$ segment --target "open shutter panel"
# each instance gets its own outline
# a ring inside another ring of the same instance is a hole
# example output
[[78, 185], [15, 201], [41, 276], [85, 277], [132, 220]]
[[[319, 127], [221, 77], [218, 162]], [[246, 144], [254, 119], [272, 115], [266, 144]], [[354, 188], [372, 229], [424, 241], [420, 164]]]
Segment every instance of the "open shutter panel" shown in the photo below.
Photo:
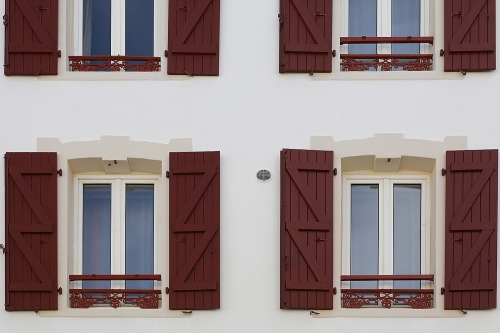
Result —
[[6, 260], [6, 298], [5, 302], [7, 311], [22, 310], [57, 310], [57, 178], [57, 153], [5, 153], [5, 166]]
[[444, 11], [445, 27], [445, 71], [453, 71], [458, 72], [492, 70], [496, 69], [496, 39], [495, 34], [496, 26], [496, 22], [495, 0], [444, 0], [445, 7]]
[[299, 150], [285, 149], [281, 151], [281, 212], [280, 216], [281, 260], [280, 266], [281, 275], [280, 284], [281, 296], [280, 307], [294, 309], [333, 309], [333, 232], [332, 228], [333, 214], [333, 152], [329, 151]]
[[215, 76], [219, 75], [219, 42], [220, 20], [220, 0], [170, 0], [169, 5], [168, 36], [169, 40], [168, 45], [168, 57], [167, 70], [168, 74]]
[[6, 8], [4, 19], [5, 29], [5, 56], [4, 71], [5, 75], [57, 75], [58, 48], [58, 0], [47, 0], [43, 1], [35, 0], [5, 0]]
[[472, 151], [448, 151], [446, 159], [446, 233], [445, 250], [446, 254], [445, 273], [445, 309], [483, 309], [496, 308], [497, 262], [497, 235], [498, 165], [498, 150], [476, 150]]
[[306, 72], [310, 73], [319, 72], [332, 72], [332, 0], [306, 1], [308, 0], [280, 0], [280, 12], [279, 16], [280, 30], [279, 73], [296, 72]]
[[170, 152], [169, 187], [170, 253], [170, 309], [220, 309], [220, 237], [219, 233], [220, 217], [220, 178], [219, 174], [220, 158], [220, 152]]

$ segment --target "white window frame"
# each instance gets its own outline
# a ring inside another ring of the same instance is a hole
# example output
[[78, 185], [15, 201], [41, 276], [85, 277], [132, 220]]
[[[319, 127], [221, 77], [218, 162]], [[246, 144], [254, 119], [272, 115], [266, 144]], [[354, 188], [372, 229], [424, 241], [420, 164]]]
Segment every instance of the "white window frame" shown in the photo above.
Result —
[[[364, 176], [356, 175], [342, 176], [343, 186], [342, 249], [342, 275], [350, 275], [351, 223], [351, 184], [379, 184], [379, 275], [393, 275], [393, 230], [392, 226], [393, 216], [393, 193], [392, 189], [395, 184], [421, 184], [421, 271], [420, 275], [431, 274], [430, 229], [430, 176], [426, 175], [370, 175]], [[392, 288], [394, 281], [378, 281], [378, 288]], [[421, 289], [432, 288], [431, 281], [421, 281]], [[346, 289], [350, 288], [350, 281], [342, 281], [342, 288]]]
[[[111, 0], [111, 55], [125, 55], [125, 0]], [[81, 56], [83, 52], [83, 0], [74, 0], [74, 5], [73, 9], [74, 13], [74, 41], [75, 39], [73, 55]], [[161, 49], [159, 41], [160, 31], [160, 17], [161, 13], [160, 0], [154, 0], [154, 19], [153, 26], [154, 56], [157, 57], [161, 56]]]
[[[83, 274], [83, 186], [86, 184], [111, 184], [111, 261], [110, 274], [125, 274], [125, 216], [126, 184], [149, 184], [154, 185], [154, 254], [153, 262], [154, 268], [154, 274], [159, 274], [159, 233], [158, 226], [159, 180], [160, 176], [120, 175], [113, 176], [113, 175], [100, 176], [92, 175], [77, 175], [74, 180], [75, 215], [74, 220], [76, 223], [74, 239], [75, 239], [76, 248], [74, 261], [75, 265], [73, 271], [79, 275]], [[111, 282], [111, 288], [116, 289], [125, 289], [125, 280], [116, 280]], [[82, 288], [82, 281], [74, 281], [74, 288]], [[161, 281], [154, 281], [154, 289], [161, 288]]]
[[[391, 23], [392, 17], [391, 13], [392, 5], [392, 1], [398, 1], [396, 0], [377, 0], [377, 37], [391, 37]], [[431, 36], [430, 1], [432, 0], [421, 0], [420, 21], [420, 36]], [[341, 16], [341, 25], [340, 29], [341, 37], [345, 37], [349, 36], [349, 0], [341, 0], [340, 4]], [[391, 54], [391, 44], [377, 44], [377, 54]], [[424, 43], [420, 43], [420, 53], [423, 54], [432, 52], [431, 45]], [[341, 45], [340, 48], [342, 54], [348, 54], [348, 45]]]

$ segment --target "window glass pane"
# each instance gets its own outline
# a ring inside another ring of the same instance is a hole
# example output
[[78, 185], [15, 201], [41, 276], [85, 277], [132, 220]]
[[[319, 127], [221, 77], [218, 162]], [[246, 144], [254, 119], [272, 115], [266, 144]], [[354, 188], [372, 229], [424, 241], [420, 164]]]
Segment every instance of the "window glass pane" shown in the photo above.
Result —
[[[351, 189], [351, 275], [364, 275], [369, 274], [374, 275], [378, 274], [379, 258], [379, 247], [378, 243], [379, 235], [379, 186], [376, 184], [364, 185], [352, 184]], [[377, 281], [361, 281], [359, 282], [351, 282], [351, 288], [377, 288]]]
[[[111, 260], [111, 184], [85, 184], [83, 187], [83, 274], [110, 274]], [[110, 289], [110, 281], [83, 281], [83, 288], [101, 288]]]
[[[421, 224], [421, 184], [399, 184], [394, 186], [393, 191], [394, 198], [393, 209], [394, 220], [393, 223], [394, 228], [393, 239], [394, 248], [393, 251], [394, 255], [393, 264], [393, 268], [394, 274], [420, 274], [421, 262], [421, 234], [420, 230]], [[394, 281], [394, 288], [420, 288], [420, 281]]]
[[[351, 37], [371, 36], [372, 37], [377, 36], [377, 0], [349, 0], [349, 25], [348, 30]], [[349, 46], [349, 54], [376, 54], [376, 44], [365, 44], [359, 45], [353, 44]]]
[[[126, 248], [125, 252], [126, 262], [126, 274], [154, 274], [154, 185], [150, 184], [126, 184], [126, 191], [125, 225], [126, 231], [125, 240]], [[126, 288], [133, 289], [153, 289], [153, 281], [126, 281]]]
[[[392, 36], [420, 36], [420, 0], [392, 0]], [[392, 53], [399, 54], [418, 54], [420, 49], [419, 44], [392, 44]]]
[[126, 48], [125, 54], [131, 56], [154, 56], [154, 45], [153, 41], [154, 35], [153, 29], [154, 25], [154, 0], [126, 0], [125, 18], [126, 30], [125, 48]]
[[111, 0], [83, 0], [83, 49], [82, 51], [83, 55], [111, 55]]

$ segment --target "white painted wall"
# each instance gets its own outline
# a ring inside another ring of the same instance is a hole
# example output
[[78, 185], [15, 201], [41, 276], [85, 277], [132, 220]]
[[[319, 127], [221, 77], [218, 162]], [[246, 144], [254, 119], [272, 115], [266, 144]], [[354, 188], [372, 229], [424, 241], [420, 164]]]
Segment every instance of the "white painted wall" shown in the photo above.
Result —
[[[500, 148], [499, 116], [500, 94], [500, 72], [458, 74], [437, 72], [406, 75], [406, 80], [387, 80], [379, 72], [375, 81], [369, 72], [359, 76], [360, 80], [336, 80], [336, 74], [310, 77], [306, 74], [278, 75], [278, 0], [223, 1], [221, 11], [220, 77], [169, 78], [164, 72], [150, 81], [147, 76], [137, 76], [121, 73], [116, 81], [96, 80], [80, 80], [78, 75], [63, 75], [55, 78], [13, 77], [0, 76], [0, 151], [36, 151], [37, 137], [56, 137], [63, 142], [97, 140], [101, 135], [130, 136], [132, 140], [167, 143], [174, 138], [192, 138], [194, 150], [221, 150], [221, 310], [197, 311], [185, 318], [97, 318], [47, 317], [42, 314], [0, 311], [0, 332], [85, 332], [91, 331], [156, 332], [337, 332], [358, 331], [383, 332], [402, 328], [407, 332], [489, 332], [500, 326], [500, 310], [474, 311], [451, 318], [312, 318], [307, 311], [279, 311], [279, 151], [283, 148], [309, 148], [311, 135], [331, 136], [337, 141], [372, 137], [374, 133], [403, 133], [405, 137], [441, 141], [447, 136], [467, 136], [469, 149]], [[65, 2], [60, 0], [60, 47], [67, 56]], [[4, 242], [4, 179], [0, 177], [0, 243]], [[255, 177], [256, 172], [263, 168], [271, 170], [274, 177], [269, 183], [259, 183]], [[435, 55], [443, 47], [440, 15], [436, 15], [436, 36]], [[4, 301], [4, 257], [0, 256], [0, 300]], [[60, 60], [59, 72], [65, 74], [65, 57]], [[436, 68], [442, 68], [442, 58], [435, 56]], [[0, 46], [4, 46], [4, 35], [0, 33]], [[4, 0], [0, 0], [0, 14], [4, 9]], [[347, 73], [337, 73], [338, 77], [345, 79]], [[443, 6], [438, 0], [436, 11]], [[0, 175], [5, 171], [0, 163]]]

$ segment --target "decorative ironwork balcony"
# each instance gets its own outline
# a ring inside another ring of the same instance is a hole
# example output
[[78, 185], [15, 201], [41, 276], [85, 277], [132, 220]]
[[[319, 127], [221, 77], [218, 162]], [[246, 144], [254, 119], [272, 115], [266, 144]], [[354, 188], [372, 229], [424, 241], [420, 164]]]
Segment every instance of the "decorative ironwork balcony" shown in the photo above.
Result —
[[160, 71], [161, 59], [160, 57], [130, 56], [116, 56], [69, 56], [71, 71], [110, 71], [114, 72], [119, 71], [146, 72], [151, 72]]
[[[385, 71], [389, 71], [401, 69], [408, 71], [427, 71], [431, 70], [433, 54], [340, 54], [342, 71], [366, 71], [371, 69]], [[364, 36], [360, 37], [340, 37], [340, 45], [351, 44], [376, 44], [389, 43], [393, 44], [424, 43], [433, 44], [434, 37], [415, 37], [411, 36], [405, 37], [369, 37]]]
[[[122, 304], [133, 305], [137, 306], [143, 309], [158, 309], [158, 302], [161, 298], [161, 290], [143, 289], [69, 289], [70, 296], [71, 308], [87, 308], [99, 304], [108, 305], [114, 308], [120, 307]], [[161, 281], [161, 275], [157, 274], [151, 275], [143, 275], [139, 274], [133, 275], [70, 275], [69, 281], [81, 281], [98, 280], [102, 281], [115, 280], [123, 280], [128, 281], [132, 280], [153, 281]]]
[[[343, 289], [341, 291], [342, 295], [341, 299], [343, 308], [360, 308], [367, 305], [380, 305], [385, 308], [390, 308], [394, 305], [404, 305], [416, 309], [424, 309], [431, 308], [434, 293], [433, 289]], [[389, 280], [396, 281], [434, 281], [434, 275], [341, 275], [341, 281], [385, 281]]]

